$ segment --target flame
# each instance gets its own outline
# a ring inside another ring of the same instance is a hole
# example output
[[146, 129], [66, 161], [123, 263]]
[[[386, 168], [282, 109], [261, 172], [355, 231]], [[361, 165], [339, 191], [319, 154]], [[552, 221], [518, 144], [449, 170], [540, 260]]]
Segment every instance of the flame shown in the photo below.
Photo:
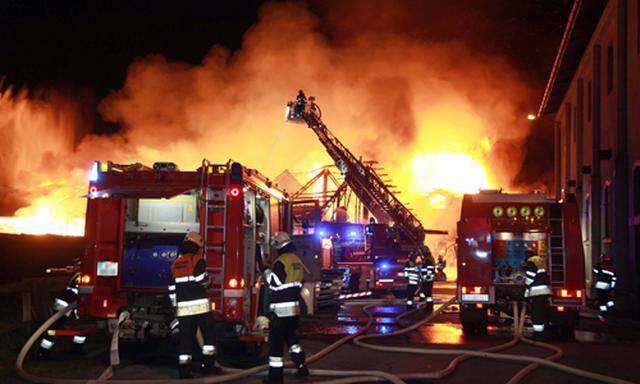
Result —
[[[94, 160], [109, 160], [119, 163], [173, 161], [183, 170], [197, 169], [203, 157], [218, 163], [231, 158], [272, 177], [287, 169], [310, 170], [333, 162], [315, 136], [307, 127], [283, 124], [282, 107], [301, 86], [318, 98], [328, 127], [357, 156], [380, 162], [403, 202], [411, 206], [426, 228], [454, 229], [458, 214], [457, 205], [460, 194], [495, 185], [505, 186], [515, 173], [492, 161], [496, 137], [518, 142], [527, 132], [517, 123], [522, 120], [521, 106], [529, 100], [531, 94], [517, 72], [505, 61], [458, 42], [430, 42], [402, 32], [405, 23], [387, 33], [343, 25], [330, 39], [320, 31], [334, 27], [345, 17], [315, 15], [301, 3], [269, 3], [261, 9], [258, 23], [245, 33], [242, 49], [232, 53], [216, 45], [195, 65], [168, 60], [159, 54], [136, 59], [128, 68], [124, 85], [101, 101], [98, 108], [102, 118], [123, 128], [114, 134], [94, 135], [78, 116], [85, 116], [72, 99], [32, 97], [33, 93], [0, 92], [0, 139], [6, 144], [0, 158], [0, 232], [81, 235], [89, 171]], [[394, 14], [415, 14], [411, 8], [393, 3]], [[315, 192], [322, 188], [321, 181], [312, 187]], [[518, 165], [519, 152], [510, 163]]]
[[82, 236], [84, 231], [84, 218], [80, 217], [65, 219], [66, 215], [63, 208], [59, 210], [48, 205], [43, 205], [36, 208], [33, 206], [23, 210], [19, 210], [14, 217], [0, 217], [0, 232], [6, 233], [23, 234], [33, 234], [37, 235], [50, 234], [69, 236]]
[[467, 193], [477, 193], [479, 189], [487, 189], [490, 185], [485, 167], [480, 161], [473, 159], [469, 154], [440, 152], [435, 154], [416, 155], [412, 161], [415, 186], [419, 192], [429, 197], [429, 201], [432, 206], [444, 208], [446, 198], [439, 191], [446, 191], [457, 196]]

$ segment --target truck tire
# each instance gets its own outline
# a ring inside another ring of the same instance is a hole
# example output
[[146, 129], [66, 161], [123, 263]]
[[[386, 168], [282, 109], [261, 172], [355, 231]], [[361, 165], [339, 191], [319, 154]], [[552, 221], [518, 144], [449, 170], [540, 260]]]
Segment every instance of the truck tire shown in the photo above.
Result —
[[487, 331], [488, 317], [486, 308], [476, 308], [475, 306], [467, 305], [461, 305], [460, 312], [460, 322], [462, 326], [463, 332], [465, 335], [469, 336], [485, 334]]
[[556, 312], [552, 313], [551, 318], [551, 330], [554, 338], [562, 340], [570, 340], [574, 338], [574, 331], [578, 323], [579, 316], [576, 310], [569, 310], [565, 312]]

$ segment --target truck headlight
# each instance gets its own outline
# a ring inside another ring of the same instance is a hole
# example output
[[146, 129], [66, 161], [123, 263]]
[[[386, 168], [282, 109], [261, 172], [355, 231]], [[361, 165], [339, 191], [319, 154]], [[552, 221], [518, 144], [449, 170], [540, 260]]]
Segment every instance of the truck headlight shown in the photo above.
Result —
[[118, 274], [118, 262], [106, 261], [100, 261], [102, 262], [97, 262], [97, 276], [117, 276]]

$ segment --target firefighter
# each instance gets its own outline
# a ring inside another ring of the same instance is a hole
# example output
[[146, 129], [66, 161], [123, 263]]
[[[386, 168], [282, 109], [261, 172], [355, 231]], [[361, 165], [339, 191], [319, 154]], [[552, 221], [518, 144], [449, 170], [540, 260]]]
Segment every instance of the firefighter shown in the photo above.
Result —
[[405, 263], [403, 271], [404, 276], [407, 280], [407, 294], [406, 305], [409, 307], [413, 306], [414, 302], [414, 297], [418, 289], [420, 281], [420, 268], [416, 262], [416, 256], [413, 252], [409, 254], [409, 260]]
[[525, 272], [525, 291], [524, 295], [529, 301], [531, 315], [531, 319], [535, 338], [542, 338], [544, 334], [546, 326], [548, 322], [549, 310], [549, 298], [551, 291], [548, 282], [548, 275], [546, 269], [545, 260], [534, 253], [528, 253], [531, 255], [527, 260], [524, 268]]
[[277, 256], [270, 270], [265, 271], [266, 281], [269, 287], [271, 318], [269, 329], [270, 350], [269, 355], [269, 375], [263, 382], [273, 384], [283, 383], [283, 369], [284, 365], [283, 350], [285, 343], [289, 346], [289, 354], [297, 369], [298, 376], [305, 377], [310, 375], [305, 363], [305, 354], [300, 345], [296, 333], [299, 322], [301, 291], [305, 267], [296, 253], [296, 249], [289, 235], [284, 232], [277, 232], [271, 239], [270, 244], [277, 252]]
[[299, 117], [301, 116], [303, 111], [304, 111], [307, 104], [307, 100], [306, 96], [303, 91], [304, 90], [299, 90], [299, 92], [297, 96], [296, 97], [296, 102], [294, 108], [294, 114]]
[[433, 311], [433, 302], [432, 293], [435, 276], [435, 269], [432, 256], [429, 249], [426, 247], [422, 247], [422, 259], [420, 267], [421, 286], [419, 295], [420, 299], [425, 301], [426, 303], [425, 309], [428, 311]]
[[[65, 324], [72, 319], [78, 319], [77, 310], [68, 312], [54, 323], [41, 340], [38, 351], [38, 356], [44, 359], [49, 358], [52, 349], [56, 342], [55, 330], [64, 328]], [[66, 307], [71, 303], [77, 300], [78, 294], [78, 285], [80, 273], [75, 273], [69, 281], [64, 291], [60, 292], [54, 299], [53, 307], [56, 312]], [[72, 352], [81, 353], [87, 337], [83, 335], [74, 335], [72, 342]]]
[[612, 291], [615, 287], [617, 280], [610, 255], [607, 253], [603, 253], [600, 257], [600, 262], [593, 267], [593, 275], [594, 287], [596, 291], [597, 302], [599, 311], [599, 318], [602, 322], [610, 314], [615, 304], [612, 295]]
[[179, 255], [171, 267], [172, 282], [169, 286], [169, 296], [176, 309], [177, 323], [179, 330], [179, 341], [178, 354], [179, 374], [180, 378], [192, 378], [191, 365], [194, 345], [198, 328], [203, 333], [204, 341], [202, 346], [203, 362], [202, 366], [205, 373], [216, 373], [221, 370], [215, 366], [216, 352], [214, 330], [215, 325], [207, 290], [209, 279], [206, 269], [206, 264], [202, 254], [203, 239], [197, 232], [189, 232], [180, 247]]
[[436, 267], [436, 276], [439, 281], [446, 281], [446, 273], [445, 275], [444, 270], [446, 267], [446, 260], [444, 260], [443, 256], [439, 255], [437, 260]]

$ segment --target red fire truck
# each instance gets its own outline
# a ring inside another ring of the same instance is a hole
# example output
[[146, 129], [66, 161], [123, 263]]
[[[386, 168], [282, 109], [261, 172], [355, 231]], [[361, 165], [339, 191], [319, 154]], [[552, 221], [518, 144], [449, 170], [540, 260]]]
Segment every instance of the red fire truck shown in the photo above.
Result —
[[[373, 167], [376, 162], [364, 161], [352, 153], [329, 129], [322, 120], [322, 112], [314, 97], [307, 99], [304, 93], [301, 89], [296, 99], [288, 103], [285, 111], [286, 121], [294, 123], [305, 124], [314, 132], [344, 177], [344, 182], [338, 189], [333, 197], [339, 199], [348, 187], [367, 210], [376, 220], [377, 224], [369, 224], [368, 243], [365, 247], [364, 261], [356, 260], [342, 263], [360, 276], [361, 282], [370, 282], [366, 288], [382, 292], [392, 290], [399, 293], [406, 288], [404, 276], [398, 276], [409, 253], [413, 251], [421, 252], [424, 243], [425, 235], [446, 235], [447, 231], [427, 229], [423, 228], [422, 224], [415, 214], [399, 200], [392, 188]], [[323, 228], [316, 228], [316, 231], [321, 232]], [[360, 289], [364, 288], [361, 283]]]
[[260, 265], [269, 251], [268, 237], [277, 230], [290, 230], [290, 210], [287, 194], [274, 183], [256, 171], [231, 161], [224, 164], [212, 164], [205, 160], [197, 171], [181, 171], [172, 163], [155, 163], [152, 168], [139, 164], [127, 165], [95, 162], [91, 172], [86, 215], [86, 250], [82, 261], [78, 305], [79, 315], [107, 323], [113, 329], [121, 312], [126, 311], [130, 314], [129, 326], [120, 333], [123, 338], [141, 339], [167, 336], [173, 313], [167, 294], [167, 287], [170, 277], [170, 268], [185, 234], [191, 230], [201, 233], [205, 242], [204, 255], [212, 282], [209, 292], [214, 313], [228, 324], [234, 336], [248, 335], [261, 308], [260, 291]]
[[509, 313], [513, 301], [522, 301], [524, 290], [524, 266], [527, 251], [533, 251], [547, 261], [547, 269], [553, 294], [551, 299], [552, 309], [552, 326], [562, 332], [570, 332], [577, 320], [577, 310], [585, 304], [585, 263], [577, 205], [573, 195], [567, 195], [563, 201], [551, 200], [540, 194], [509, 194], [493, 190], [463, 196], [461, 218], [457, 225], [458, 271], [457, 294], [461, 306], [460, 319], [465, 331], [476, 332], [485, 328], [489, 314]]

